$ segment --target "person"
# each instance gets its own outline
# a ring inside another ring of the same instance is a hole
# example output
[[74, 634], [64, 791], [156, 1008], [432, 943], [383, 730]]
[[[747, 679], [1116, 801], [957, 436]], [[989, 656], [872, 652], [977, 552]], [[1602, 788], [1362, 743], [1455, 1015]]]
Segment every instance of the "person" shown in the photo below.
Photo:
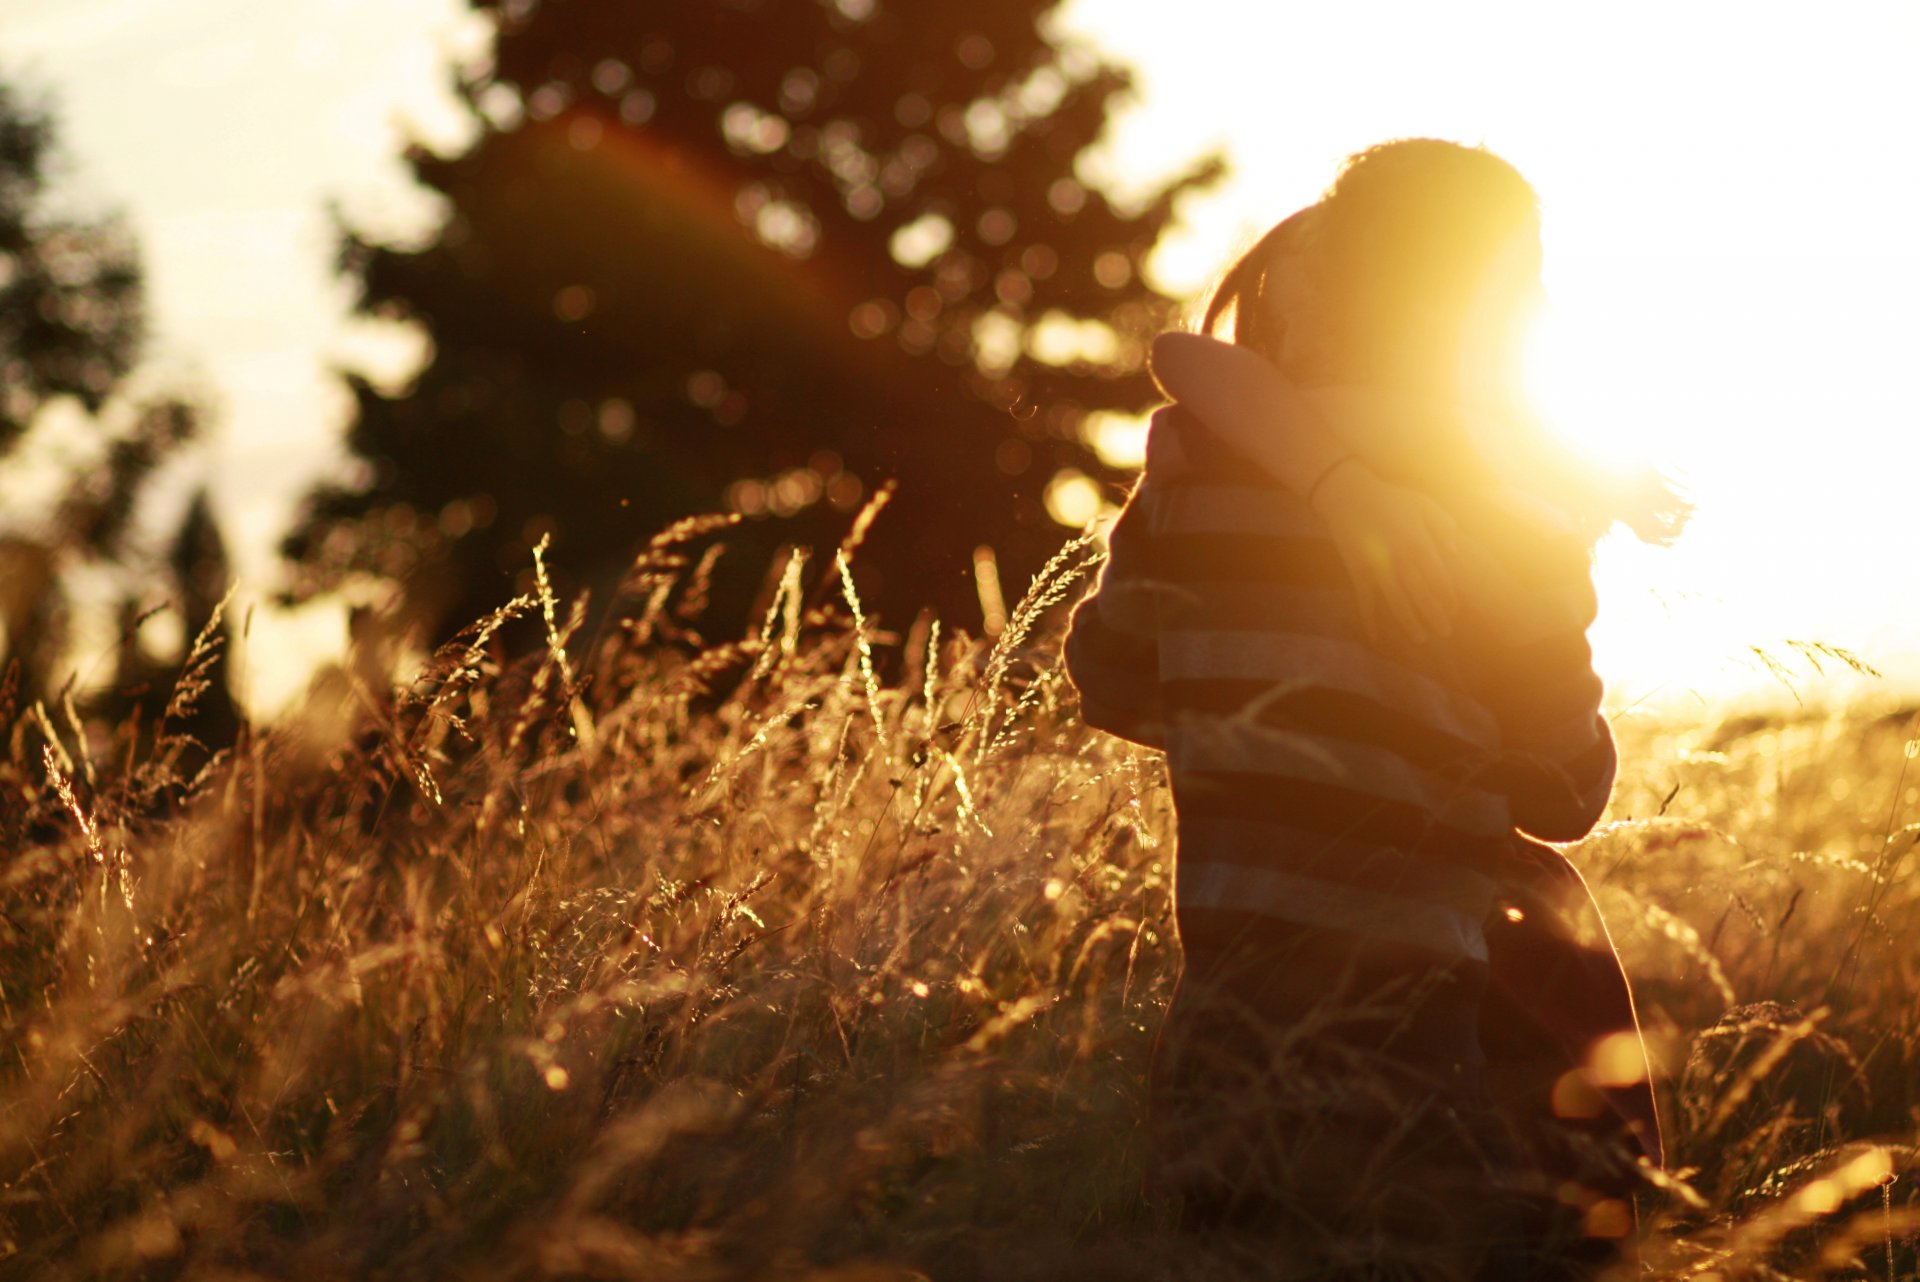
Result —
[[1580, 1276], [1615, 1262], [1637, 1156], [1658, 1162], [1659, 1135], [1629, 991], [1578, 873], [1544, 841], [1576, 840], [1600, 817], [1616, 763], [1585, 634], [1597, 608], [1589, 571], [1592, 542], [1616, 520], [1659, 542], [1678, 533], [1686, 507], [1657, 477], [1625, 485], [1592, 474], [1554, 445], [1514, 391], [1520, 337], [1541, 293], [1538, 200], [1518, 171], [1484, 149], [1411, 138], [1352, 156], [1323, 198], [1274, 227], [1225, 274], [1198, 335], [1162, 335], [1153, 370], [1174, 402], [1154, 415], [1142, 477], [1109, 535], [1109, 561], [1071, 619], [1064, 655], [1088, 724], [1166, 751], [1176, 811], [1175, 921], [1184, 963], [1155, 1048], [1149, 1085], [1154, 1181], [1189, 1226], [1285, 1233], [1353, 1266], [1358, 1242], [1374, 1270], [1489, 1277]]

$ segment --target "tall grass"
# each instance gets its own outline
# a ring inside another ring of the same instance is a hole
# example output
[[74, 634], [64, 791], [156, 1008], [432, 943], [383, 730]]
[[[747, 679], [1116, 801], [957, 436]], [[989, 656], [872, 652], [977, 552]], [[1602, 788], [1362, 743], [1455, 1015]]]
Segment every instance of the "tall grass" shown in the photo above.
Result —
[[[1142, 1192], [1142, 1074], [1176, 963], [1169, 922], [1171, 812], [1159, 760], [1081, 726], [1056, 656], [1059, 607], [1098, 561], [1090, 545], [1065, 548], [992, 644], [926, 622], [891, 636], [863, 612], [843, 568], [788, 564], [763, 620], [741, 640], [704, 646], [691, 634], [720, 521], [668, 529], [637, 561], [609, 626], [583, 637], [584, 603], [555, 600], [546, 579], [441, 650], [404, 686], [372, 691], [340, 673], [283, 725], [247, 730], [232, 751], [186, 779], [183, 725], [212, 655], [197, 650], [169, 719], [145, 729], [9, 708], [0, 884], [0, 1273], [25, 1277], [940, 1278], [1258, 1276], [1218, 1244], [1182, 1240]], [[1701, 727], [1621, 723], [1627, 771], [1608, 825], [1574, 853], [1599, 885], [1669, 1075], [1662, 1085], [1684, 1170], [1648, 1190], [1649, 1262], [1663, 1277], [1913, 1273], [1910, 1145], [1920, 1092], [1910, 856], [1920, 804], [1911, 719], [1822, 717]], [[545, 629], [545, 652], [503, 663], [491, 638], [523, 614]]]

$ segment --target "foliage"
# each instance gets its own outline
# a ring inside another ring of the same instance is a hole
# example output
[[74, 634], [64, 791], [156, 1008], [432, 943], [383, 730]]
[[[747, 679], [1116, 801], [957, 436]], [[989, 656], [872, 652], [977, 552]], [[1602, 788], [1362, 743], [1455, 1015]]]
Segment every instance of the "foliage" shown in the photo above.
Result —
[[[202, 411], [178, 394], [132, 395], [128, 377], [140, 355], [146, 320], [137, 244], [122, 217], [83, 219], [51, 213], [57, 134], [51, 111], [28, 102], [17, 88], [0, 81], [0, 465], [27, 452], [26, 442], [60, 432], [59, 447], [71, 456], [94, 452], [98, 463], [69, 466], [45, 512], [11, 515], [0, 535], [0, 626], [15, 699], [24, 707], [43, 700], [55, 707], [74, 694], [64, 668], [71, 630], [70, 573], [77, 567], [120, 567], [123, 634], [116, 690], [132, 691], [156, 673], [139, 652], [131, 623], [150, 599], [155, 558], [141, 554], [133, 537], [135, 511], [159, 470], [183, 451], [200, 432]], [[191, 637], [209, 616], [187, 580], [224, 575], [225, 560], [202, 497], [172, 540], [173, 579]], [[215, 739], [231, 732], [231, 715], [222, 690], [203, 702], [202, 728]], [[35, 433], [63, 401], [82, 411]], [[138, 694], [106, 695], [112, 711], [125, 713]]]
[[45, 208], [55, 129], [49, 113], [24, 101], [16, 88], [0, 83], [0, 389], [0, 458], [15, 446], [41, 408], [56, 397], [74, 396], [90, 414], [98, 412], [115, 385], [132, 367], [143, 329], [140, 273], [133, 238], [120, 220], [85, 221], [52, 216]]
[[644, 532], [690, 513], [728, 506], [751, 518], [713, 577], [713, 614], [737, 625], [780, 545], [807, 545], [823, 565], [848, 514], [891, 479], [913, 520], [855, 565], [868, 606], [889, 625], [905, 628], [924, 604], [951, 620], [978, 618], [974, 549], [991, 546], [1009, 583], [1029, 580], [1061, 537], [1041, 502], [1047, 482], [1067, 469], [1119, 482], [1082, 440], [1088, 414], [1150, 405], [1143, 346], [1174, 308], [1140, 274], [1179, 194], [1219, 172], [1210, 161], [1131, 210], [1075, 178], [1075, 162], [1098, 136], [1125, 73], [1047, 34], [1055, 0], [909, 6], [849, 0], [722, 0], [634, 5], [621, 0], [480, 4], [499, 24], [492, 66], [461, 85], [481, 127], [477, 143], [456, 158], [410, 152], [418, 181], [445, 198], [446, 224], [427, 245], [378, 245], [345, 231], [340, 256], [365, 314], [417, 321], [431, 338], [431, 359], [408, 388], [381, 390], [350, 376], [358, 408], [348, 441], [366, 467], [365, 486], [325, 490], [289, 544], [307, 593], [367, 575], [403, 585], [406, 607], [432, 637], [531, 583], [526, 547], [547, 535], [559, 581], [607, 591]]
[[[246, 732], [232, 754], [184, 778], [178, 725], [207, 679], [214, 643], [204, 638], [156, 739], [128, 752], [125, 727], [12, 720], [0, 820], [0, 1040], [19, 1051], [0, 1062], [0, 1249], [10, 1274], [29, 1277], [974, 1278], [1275, 1276], [1306, 1266], [1181, 1238], [1140, 1190], [1141, 1075], [1171, 980], [1169, 798], [1159, 761], [1081, 726], [1047, 626], [1098, 553], [1070, 543], [993, 647], [929, 623], [891, 644], [867, 620], [843, 567], [788, 562], [765, 620], [743, 640], [698, 650], [684, 642], [712, 542], [738, 527], [715, 518], [670, 527], [632, 565], [618, 617], [594, 637], [545, 577], [442, 648], [412, 681], [379, 697], [342, 673], [318, 683], [300, 719]], [[1628, 765], [1608, 825], [1577, 849], [1638, 978], [1683, 1170], [1646, 1195], [1655, 1276], [1741, 1278], [1912, 1268], [1913, 1191], [1903, 1182], [1920, 1083], [1910, 930], [1920, 907], [1906, 878], [1920, 797], [1911, 715], [1686, 726], [1622, 722]], [[509, 660], [497, 632], [518, 617], [546, 636], [543, 652]], [[871, 655], [898, 646], [900, 679], [883, 683]]]

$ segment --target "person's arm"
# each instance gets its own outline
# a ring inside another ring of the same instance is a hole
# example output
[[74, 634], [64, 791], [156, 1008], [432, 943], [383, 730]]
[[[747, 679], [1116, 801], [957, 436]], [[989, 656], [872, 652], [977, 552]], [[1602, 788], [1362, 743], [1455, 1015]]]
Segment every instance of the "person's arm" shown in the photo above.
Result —
[[1152, 373], [1165, 393], [1189, 408], [1228, 444], [1297, 496], [1305, 498], [1327, 524], [1352, 579], [1363, 620], [1371, 633], [1381, 603], [1415, 644], [1451, 632], [1455, 607], [1453, 580], [1441, 550], [1455, 539], [1450, 517], [1428, 496], [1384, 480], [1350, 451], [1305, 398], [1274, 366], [1252, 351], [1202, 335], [1173, 332], [1155, 338], [1151, 354]]
[[1594, 670], [1586, 632], [1596, 613], [1591, 581], [1581, 574], [1559, 584], [1533, 584], [1534, 593], [1549, 598], [1527, 621], [1531, 630], [1507, 630], [1483, 639], [1478, 650], [1477, 694], [1501, 725], [1504, 750], [1490, 780], [1507, 795], [1514, 825], [1541, 840], [1565, 842], [1583, 838], [1599, 820], [1609, 798], [1617, 764], [1615, 745], [1601, 706], [1604, 686]]
[[1294, 494], [1305, 498], [1317, 483], [1333, 480], [1332, 472], [1353, 456], [1282, 373], [1254, 351], [1202, 335], [1176, 331], [1157, 335], [1151, 347], [1151, 370], [1166, 395], [1186, 406], [1239, 453], [1244, 454]]

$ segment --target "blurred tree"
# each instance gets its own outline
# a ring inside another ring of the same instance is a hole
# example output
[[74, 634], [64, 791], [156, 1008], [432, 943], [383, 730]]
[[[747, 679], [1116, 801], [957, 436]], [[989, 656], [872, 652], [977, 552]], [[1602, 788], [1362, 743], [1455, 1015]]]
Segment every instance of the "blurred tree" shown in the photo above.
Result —
[[44, 212], [53, 127], [49, 113], [22, 101], [15, 89], [0, 83], [0, 458], [12, 450], [43, 406], [60, 395], [75, 397], [89, 414], [97, 414], [116, 385], [133, 366], [142, 334], [141, 279], [133, 237], [118, 219], [91, 222], [51, 217]]
[[812, 546], [816, 573], [832, 573], [831, 550], [875, 487], [897, 479], [897, 496], [855, 561], [865, 604], [898, 626], [926, 604], [957, 625], [980, 627], [974, 549], [989, 545], [1015, 595], [1068, 534], [1046, 511], [1047, 487], [1083, 510], [1116, 475], [1084, 442], [1089, 413], [1139, 410], [1155, 399], [1142, 351], [1174, 306], [1140, 277], [1178, 194], [1221, 171], [1211, 159], [1130, 211], [1081, 182], [1074, 163], [1098, 136], [1126, 74], [1047, 32], [1057, 0], [986, 0], [953, 6], [865, 0], [481, 0], [499, 30], [492, 68], [461, 85], [483, 127], [477, 143], [456, 159], [409, 151], [416, 177], [447, 200], [445, 227], [425, 247], [378, 246], [343, 228], [340, 265], [358, 284], [363, 314], [420, 321], [433, 352], [412, 386], [389, 393], [348, 372], [358, 411], [348, 436], [365, 483], [321, 490], [285, 548], [300, 569], [296, 597], [366, 574], [401, 585], [430, 632], [446, 632], [498, 605], [527, 571], [530, 543], [550, 534], [558, 567], [603, 590], [649, 533], [683, 515], [731, 508], [749, 519], [714, 584], [716, 611], [733, 625], [783, 543]]
[[[50, 406], [70, 400], [83, 412], [62, 418], [53, 430], [70, 434], [77, 423], [93, 439], [50, 442], [73, 457], [96, 445], [98, 457], [55, 474], [50, 502], [34, 517], [14, 512], [0, 533], [0, 651], [8, 671], [0, 718], [67, 694], [71, 604], [68, 573], [77, 565], [108, 566], [139, 560], [132, 533], [135, 511], [158, 471], [198, 433], [200, 411], [176, 395], [136, 399], [127, 394], [126, 379], [138, 358], [144, 333], [142, 282], [136, 242], [117, 215], [89, 221], [48, 213], [56, 130], [49, 110], [24, 100], [16, 88], [0, 81], [0, 464], [18, 460], [29, 433]], [[223, 685], [204, 699], [209, 718], [200, 727], [224, 735], [233, 724]], [[134, 572], [122, 579], [128, 602], [152, 592], [155, 576]]]
[[197, 750], [177, 752], [174, 760], [190, 772], [211, 752], [232, 742], [241, 721], [226, 681], [214, 674], [232, 630], [224, 612], [232, 579], [224, 541], [206, 489], [196, 491], [165, 552], [165, 579], [182, 628], [182, 649], [177, 656], [156, 656], [140, 643], [141, 628], [150, 612], [135, 595], [123, 597], [118, 610], [118, 648], [112, 685], [94, 701], [109, 718], [136, 736], [143, 726], [170, 736], [187, 736], [198, 745]]

